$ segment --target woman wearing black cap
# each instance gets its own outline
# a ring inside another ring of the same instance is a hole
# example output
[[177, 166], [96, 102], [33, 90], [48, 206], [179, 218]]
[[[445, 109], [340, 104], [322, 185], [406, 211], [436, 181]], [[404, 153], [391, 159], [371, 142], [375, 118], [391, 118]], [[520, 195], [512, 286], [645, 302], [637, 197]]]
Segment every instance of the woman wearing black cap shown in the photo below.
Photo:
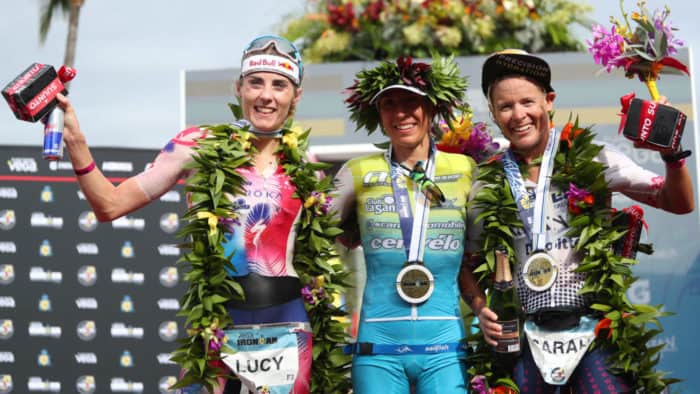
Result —
[[[570, 125], [560, 131], [553, 127], [550, 116], [556, 95], [551, 85], [551, 69], [543, 59], [518, 50], [508, 50], [496, 53], [486, 59], [482, 72], [482, 89], [488, 101], [492, 117], [511, 147], [486, 164], [487, 173], [474, 188], [497, 194], [503, 192], [511, 196], [496, 209], [477, 192], [472, 215], [491, 210], [490, 226], [504, 225], [511, 228], [512, 235], [499, 234], [486, 228], [470, 231], [470, 239], [489, 239], [474, 251], [488, 255], [498, 243], [511, 252], [519, 297], [527, 318], [524, 328], [528, 341], [513, 371], [513, 377], [522, 392], [536, 393], [551, 392], [558, 386], [567, 385], [575, 392], [605, 391], [616, 392], [634, 391], [640, 377], [624, 374], [614, 375], [603, 366], [617, 347], [611, 346], [586, 351], [602, 327], [590, 306], [594, 303], [611, 305], [624, 297], [624, 291], [613, 287], [583, 294], [584, 285], [597, 288], [586, 281], [588, 277], [606, 279], [590, 262], [591, 256], [599, 256], [606, 261], [622, 261], [609, 256], [611, 220], [609, 214], [610, 192], [620, 192], [636, 200], [679, 215], [694, 210], [692, 183], [683, 161], [667, 155], [666, 179], [640, 167], [612, 147], [596, 144], [589, 130]], [[460, 276], [460, 289], [477, 317], [486, 342], [494, 347], [502, 331], [497, 315], [486, 306], [484, 295], [470, 269], [463, 269]], [[580, 219], [593, 216], [600, 221], [601, 230], [595, 233], [571, 235], [571, 231], [582, 228]]]

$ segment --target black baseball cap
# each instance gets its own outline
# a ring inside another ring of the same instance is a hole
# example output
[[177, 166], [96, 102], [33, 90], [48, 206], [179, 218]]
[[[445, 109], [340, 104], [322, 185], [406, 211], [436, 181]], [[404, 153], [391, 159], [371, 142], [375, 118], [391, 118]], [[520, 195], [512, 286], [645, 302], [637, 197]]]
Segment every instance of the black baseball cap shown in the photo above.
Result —
[[546, 61], [523, 50], [517, 49], [507, 49], [491, 54], [485, 61], [482, 68], [482, 90], [485, 96], [488, 94], [489, 87], [498, 80], [510, 75], [526, 77], [544, 88], [548, 93], [555, 91], [551, 86], [551, 69]]

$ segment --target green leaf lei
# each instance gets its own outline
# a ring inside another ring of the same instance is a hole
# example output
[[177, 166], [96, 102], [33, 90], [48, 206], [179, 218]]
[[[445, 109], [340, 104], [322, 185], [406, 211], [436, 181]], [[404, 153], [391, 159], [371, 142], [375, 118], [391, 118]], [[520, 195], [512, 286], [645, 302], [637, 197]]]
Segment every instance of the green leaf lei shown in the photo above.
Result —
[[381, 126], [380, 116], [376, 104], [369, 103], [376, 94], [386, 87], [398, 84], [414, 87], [424, 92], [427, 98], [435, 107], [438, 116], [446, 121], [454, 119], [454, 110], [467, 111], [469, 106], [463, 102], [464, 94], [468, 85], [466, 78], [460, 76], [459, 67], [455, 61], [454, 56], [442, 57], [433, 52], [432, 64], [416, 62], [410, 57], [400, 57], [394, 62], [386, 60], [371, 69], [358, 72], [354, 84], [348, 88], [350, 95], [345, 101], [350, 112], [350, 118], [356, 125], [356, 131], [364, 127], [370, 135]]
[[[587, 192], [593, 198], [586, 201], [569, 197], [569, 229], [566, 235], [579, 239], [575, 249], [584, 257], [576, 271], [586, 273], [584, 286], [580, 293], [588, 296], [592, 302], [590, 308], [602, 317], [596, 329], [597, 336], [592, 346], [610, 349], [609, 370], [615, 374], [625, 374], [631, 377], [636, 389], [651, 393], [659, 393], [668, 385], [679, 381], [664, 377], [665, 373], [655, 370], [663, 344], [649, 347], [647, 343], [663, 330], [658, 318], [670, 314], [661, 310], [661, 305], [631, 304], [625, 293], [638, 278], [633, 276], [631, 268], [638, 261], [616, 255], [613, 251], [613, 243], [625, 234], [626, 230], [612, 224], [617, 214], [609, 206], [610, 192], [603, 173], [606, 167], [594, 159], [603, 147], [592, 143], [595, 135], [590, 128], [579, 128], [578, 119], [573, 123], [569, 122], [562, 131], [551, 181], [554, 187], [561, 191], [571, 190], [572, 185]], [[479, 191], [471, 204], [482, 213], [474, 220], [483, 222], [482, 245], [484, 260], [474, 271], [482, 289], [490, 288], [495, 267], [494, 252], [499, 245], [505, 247], [511, 257], [511, 265], [515, 267], [512, 228], [523, 228], [500, 158], [496, 156], [480, 165], [479, 180], [487, 185]], [[491, 386], [502, 385], [517, 388], [508, 371], [497, 368], [492, 357], [492, 351], [480, 332], [468, 338], [474, 349], [468, 360], [470, 376], [484, 375]], [[525, 178], [528, 169], [527, 164], [520, 164], [520, 170]]]
[[[224, 255], [223, 243], [225, 234], [231, 231], [227, 221], [240, 219], [237, 205], [228, 197], [243, 194], [243, 179], [236, 169], [252, 165], [252, 154], [256, 150], [250, 141], [256, 137], [247, 131], [248, 127], [239, 128], [230, 123], [203, 127], [210, 131], [209, 138], [200, 139], [193, 155], [194, 161], [186, 168], [196, 170], [185, 184], [192, 204], [183, 217], [188, 223], [178, 234], [188, 241], [181, 246], [190, 250], [178, 261], [189, 269], [183, 277], [189, 284], [178, 315], [186, 317], [187, 337], [180, 340], [181, 346], [173, 353], [172, 360], [180, 365], [186, 372], [173, 388], [199, 383], [211, 390], [222, 373], [221, 354], [233, 350], [226, 346], [222, 329], [234, 324], [225, 306], [228, 300], [244, 297], [242, 287], [226, 272], [226, 268], [233, 269], [229, 256]], [[337, 221], [328, 209], [332, 186], [330, 177], [319, 180], [316, 173], [328, 165], [309, 162], [305, 156], [310, 130], [302, 132], [293, 126], [290, 118], [283, 128], [282, 143], [278, 151], [282, 167], [296, 188], [295, 197], [304, 202], [298, 226], [293, 263], [304, 289], [304, 299], [313, 334], [313, 349], [311, 393], [344, 393], [349, 391], [350, 383], [348, 377], [350, 358], [342, 352], [342, 345], [347, 344], [346, 323], [341, 322], [347, 313], [332, 302], [336, 296], [345, 292], [348, 276], [337, 256], [334, 246], [336, 236], [341, 233]], [[242, 116], [239, 105], [229, 104], [234, 115], [239, 120]]]

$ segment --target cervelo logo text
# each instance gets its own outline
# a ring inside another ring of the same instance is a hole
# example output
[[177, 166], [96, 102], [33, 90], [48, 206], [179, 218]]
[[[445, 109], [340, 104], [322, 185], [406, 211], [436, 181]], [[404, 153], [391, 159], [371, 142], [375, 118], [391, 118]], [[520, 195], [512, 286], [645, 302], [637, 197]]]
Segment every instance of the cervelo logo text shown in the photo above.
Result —
[[145, 276], [143, 273], [137, 272], [128, 271], [123, 268], [113, 268], [111, 275], [111, 279], [113, 283], [124, 283], [143, 284]]
[[83, 310], [88, 309], [93, 310], [98, 309], [98, 303], [96, 299], [92, 297], [83, 297], [81, 298], [77, 298], [75, 301], [77, 308]]
[[38, 172], [38, 168], [37, 163], [35, 159], [30, 157], [12, 157], [7, 161], [8, 167], [11, 172], [27, 172], [34, 173]]
[[0, 199], [17, 199], [18, 197], [18, 193], [16, 188], [12, 187], [0, 187]]
[[47, 227], [57, 229], [61, 229], [63, 226], [63, 217], [56, 217], [48, 216], [42, 212], [32, 212], [30, 222], [31, 227]]
[[141, 339], [144, 334], [144, 329], [141, 327], [128, 326], [125, 324], [120, 322], [116, 322], [111, 325], [110, 333], [113, 338], [134, 338]]
[[176, 245], [172, 244], [162, 244], [158, 246], [158, 251], [160, 255], [176, 256], [180, 254], [180, 250]]
[[95, 255], [99, 254], [99, 249], [96, 243], [80, 243], [75, 246], [79, 255]]
[[110, 385], [110, 390], [113, 392], [123, 392], [140, 393], [144, 391], [144, 386], [142, 382], [134, 381], [128, 381], [120, 377], [111, 378]]
[[118, 219], [112, 221], [112, 227], [115, 229], [128, 229], [143, 230], [145, 226], [145, 220], [141, 218], [134, 218], [123, 216]]
[[[458, 250], [461, 245], [461, 239], [457, 238], [452, 235], [446, 235], [442, 234], [435, 238], [426, 239], [425, 245], [427, 249], [434, 250]], [[372, 249], [404, 249], [404, 243], [403, 239], [383, 238], [374, 238], [369, 241]]]
[[36, 321], [32, 321], [29, 325], [28, 330], [30, 336], [35, 337], [42, 337], [61, 338], [62, 330], [60, 326], [53, 326]]
[[50, 161], [49, 164], [49, 169], [52, 171], [62, 170], [69, 171], [73, 171], [73, 167], [71, 162], [67, 161]]
[[12, 309], [16, 307], [15, 299], [11, 296], [1, 296], [0, 299], [0, 308], [8, 308]]
[[133, 162], [105, 161], [102, 164], [101, 168], [103, 172], [129, 172], [133, 171]]
[[0, 253], [5, 253], [12, 254], [16, 253], [16, 246], [14, 242], [10, 241], [8, 242], [0, 242]]
[[29, 391], [48, 392], [61, 392], [61, 381], [56, 381], [46, 380], [40, 377], [35, 376], [31, 376], [28, 380], [27, 387]]
[[87, 352], [80, 352], [75, 354], [74, 356], [76, 363], [81, 364], [96, 364], [98, 363], [98, 359], [96, 354], [95, 353]]
[[158, 307], [161, 310], [179, 310], [180, 308], [180, 304], [178, 300], [173, 298], [162, 298], [157, 301]]
[[160, 201], [167, 202], [179, 202], [181, 201], [181, 197], [179, 192], [170, 190], [172, 191], [167, 192], [160, 197]]
[[163, 365], [176, 364], [171, 359], [172, 354], [168, 353], [159, 353], [157, 356], [157, 360], [159, 364]]
[[42, 267], [31, 267], [30, 270], [29, 278], [31, 282], [62, 283], [62, 272], [58, 271], [53, 271], [47, 270]]
[[12, 352], [2, 351], [4, 352], [0, 352], [0, 363], [13, 363], [15, 362], [15, 358], [13, 353]]

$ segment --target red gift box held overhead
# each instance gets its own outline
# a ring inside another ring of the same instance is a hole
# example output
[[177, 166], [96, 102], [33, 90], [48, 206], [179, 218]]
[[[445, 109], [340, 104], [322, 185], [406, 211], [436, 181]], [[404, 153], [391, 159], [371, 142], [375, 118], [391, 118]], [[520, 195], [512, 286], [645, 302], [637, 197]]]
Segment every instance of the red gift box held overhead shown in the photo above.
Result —
[[621, 118], [620, 129], [625, 137], [633, 141], [636, 146], [663, 152], [672, 151], [678, 151], [687, 116], [676, 108], [652, 101], [635, 98], [634, 93], [621, 97]]
[[64, 84], [73, 79], [76, 73], [74, 69], [62, 66], [57, 73], [53, 66], [45, 64], [34, 63], [3, 88], [2, 93], [16, 117], [21, 120], [35, 122], [41, 119], [57, 105], [57, 93], [68, 94]]

